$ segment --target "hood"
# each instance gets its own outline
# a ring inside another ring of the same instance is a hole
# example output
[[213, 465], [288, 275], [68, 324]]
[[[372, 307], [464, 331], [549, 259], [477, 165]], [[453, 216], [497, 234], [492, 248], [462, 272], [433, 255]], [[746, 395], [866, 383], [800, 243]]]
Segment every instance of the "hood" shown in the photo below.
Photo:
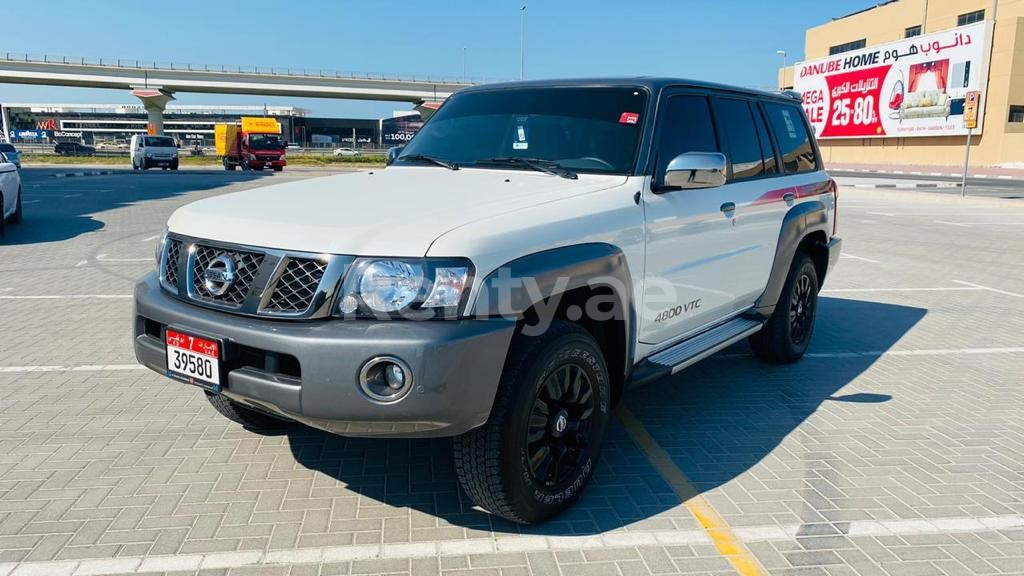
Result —
[[464, 224], [569, 197], [598, 191], [623, 183], [626, 176], [581, 174], [576, 181], [540, 173], [512, 170], [467, 169], [452, 171], [439, 167], [391, 167], [385, 169], [298, 181], [219, 196], [194, 202], [175, 211], [167, 224], [171, 232], [195, 237], [268, 248], [321, 253], [407, 257], [424, 256], [435, 238]]

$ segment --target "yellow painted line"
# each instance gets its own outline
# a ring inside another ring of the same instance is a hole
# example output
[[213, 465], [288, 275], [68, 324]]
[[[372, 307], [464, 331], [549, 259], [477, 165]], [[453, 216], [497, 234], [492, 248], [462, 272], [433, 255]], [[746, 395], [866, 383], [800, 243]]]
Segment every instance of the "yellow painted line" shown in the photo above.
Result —
[[626, 430], [644, 453], [653, 466], [673, 490], [709, 536], [718, 552], [727, 559], [740, 576], [766, 576], [767, 572], [708, 500], [702, 496], [692, 483], [673, 461], [668, 453], [660, 446], [643, 425], [628, 409], [620, 405], [616, 412]]

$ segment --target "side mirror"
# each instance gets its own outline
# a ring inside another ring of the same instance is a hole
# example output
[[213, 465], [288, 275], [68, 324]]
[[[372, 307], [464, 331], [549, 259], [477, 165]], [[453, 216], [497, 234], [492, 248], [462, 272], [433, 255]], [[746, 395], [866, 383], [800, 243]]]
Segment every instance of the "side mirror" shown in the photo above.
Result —
[[396, 146], [388, 149], [386, 156], [386, 165], [391, 165], [401, 152], [403, 148], [402, 146]]
[[688, 152], [675, 157], [667, 166], [663, 180], [664, 188], [685, 189], [697, 189], [718, 187], [726, 184], [727, 158], [722, 153], [694, 152]]

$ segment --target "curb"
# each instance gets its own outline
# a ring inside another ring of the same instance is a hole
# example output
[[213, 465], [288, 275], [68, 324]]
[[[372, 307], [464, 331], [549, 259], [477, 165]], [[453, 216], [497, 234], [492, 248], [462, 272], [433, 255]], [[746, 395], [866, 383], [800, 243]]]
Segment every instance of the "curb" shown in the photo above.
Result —
[[[908, 188], [878, 187], [870, 186], [874, 191], [864, 198], [885, 198], [897, 200], [908, 200], [946, 204], [959, 204], [970, 203], [1003, 207], [1015, 207], [1020, 208], [1024, 207], [1024, 199], [1016, 199], [985, 196], [973, 196], [969, 194], [964, 199], [957, 193], [945, 193], [927, 189], [923, 190]], [[840, 185], [840, 189], [856, 189], [868, 194], [870, 193], [861, 187], [850, 185]], [[842, 195], [840, 195], [840, 207], [842, 200]]]
[[[945, 172], [903, 171], [897, 170], [891, 171], [881, 170], [840, 168], [834, 167], [830, 169], [836, 172], [857, 173], [889, 175], [902, 175], [948, 177], [963, 178], [963, 172]], [[968, 178], [999, 180], [1024, 180], [1024, 176], [1000, 175], [990, 175], [983, 173], [973, 174], [969, 173]], [[826, 171], [831, 170], [826, 167]]]
[[960, 184], [950, 183], [916, 183], [912, 185], [903, 185], [888, 183], [882, 184], [847, 184], [846, 187], [875, 189], [878, 188], [901, 189], [929, 188], [933, 189], [940, 188], [959, 188]]
[[108, 175], [116, 173], [112, 170], [108, 170], [104, 171], [94, 171], [76, 172], [56, 173], [51, 175], [52, 177], [59, 178], [93, 176]]

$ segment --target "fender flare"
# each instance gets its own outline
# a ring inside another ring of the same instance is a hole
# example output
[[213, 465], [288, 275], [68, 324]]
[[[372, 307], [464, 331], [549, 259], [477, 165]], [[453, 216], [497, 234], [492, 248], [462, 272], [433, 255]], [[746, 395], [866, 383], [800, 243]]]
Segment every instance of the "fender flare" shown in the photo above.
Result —
[[800, 202], [788, 211], [784, 218], [776, 247], [776, 251], [768, 282], [765, 290], [754, 305], [754, 312], [767, 318], [773, 313], [781, 295], [795, 254], [803, 239], [809, 234], [820, 231], [829, 236], [830, 227], [825, 204], [818, 200]]
[[636, 337], [636, 308], [633, 293], [633, 280], [624, 254], [618, 247], [604, 243], [587, 243], [566, 246], [529, 254], [503, 264], [483, 278], [471, 312], [474, 317], [501, 317], [523, 319], [525, 312], [543, 302], [552, 307], [563, 294], [581, 288], [595, 288], [610, 289], [615, 303], [614, 320], [623, 320], [625, 348], [623, 381], [627, 380], [633, 364], [633, 354]]

